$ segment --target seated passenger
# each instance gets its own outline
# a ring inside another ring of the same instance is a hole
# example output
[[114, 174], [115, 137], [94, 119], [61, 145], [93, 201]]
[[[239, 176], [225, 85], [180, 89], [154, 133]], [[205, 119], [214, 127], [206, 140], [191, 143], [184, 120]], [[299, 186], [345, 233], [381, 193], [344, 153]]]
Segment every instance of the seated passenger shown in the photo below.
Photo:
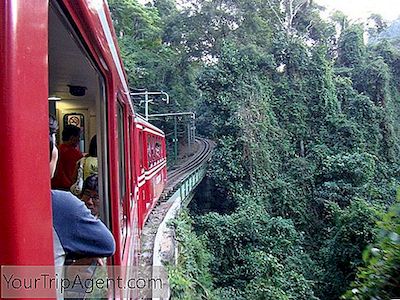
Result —
[[62, 133], [62, 139], [63, 143], [59, 147], [59, 156], [58, 163], [54, 177], [52, 180], [52, 188], [54, 189], [69, 190], [71, 186], [74, 182], [74, 177], [76, 165], [78, 160], [82, 158], [82, 153], [77, 148], [80, 138], [80, 128], [72, 125], [66, 125]]
[[[63, 250], [67, 256], [75, 258], [86, 257], [105, 257], [113, 255], [115, 251], [115, 242], [112, 234], [109, 230], [100, 220], [95, 218], [83, 202], [68, 192], [53, 190], [51, 192], [52, 202], [53, 226]], [[58, 157], [58, 151], [55, 145], [55, 134], [57, 127], [57, 121], [52, 117], [49, 118], [49, 127], [50, 173], [53, 177]], [[59, 258], [60, 254], [56, 252], [54, 257]], [[61, 251], [55, 247], [55, 251]]]
[[97, 174], [93, 175], [92, 175], [85, 179], [83, 186], [83, 191], [80, 197], [83, 202], [84, 202], [86, 206], [91, 212], [93, 216], [98, 217], [99, 215], [99, 204], [100, 204], [98, 192], [98, 175]]

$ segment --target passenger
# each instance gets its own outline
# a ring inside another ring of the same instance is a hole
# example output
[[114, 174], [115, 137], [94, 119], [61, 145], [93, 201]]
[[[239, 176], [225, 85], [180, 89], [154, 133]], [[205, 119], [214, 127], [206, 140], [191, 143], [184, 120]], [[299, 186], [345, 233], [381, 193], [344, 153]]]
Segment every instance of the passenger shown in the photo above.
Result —
[[99, 215], [99, 203], [100, 205], [98, 190], [98, 175], [94, 174], [85, 179], [83, 186], [83, 191], [80, 198], [91, 211], [92, 215], [96, 217], [96, 219]]
[[[58, 259], [64, 254], [59, 252], [64, 251], [67, 256], [72, 258], [91, 257], [107, 257], [113, 255], [115, 251], [115, 242], [112, 234], [109, 230], [100, 220], [95, 218], [83, 202], [68, 192], [55, 190], [51, 190], [52, 202], [53, 224], [55, 232], [55, 258]], [[57, 121], [52, 117], [49, 118], [49, 126], [50, 174], [54, 175], [58, 157], [58, 151], [55, 145], [55, 134], [57, 127]], [[57, 241], [58, 239], [62, 247], [57, 247]]]
[[98, 169], [97, 148], [97, 142], [96, 135], [94, 135], [91, 140], [90, 142], [88, 155], [82, 158], [78, 161], [77, 165], [78, 167], [80, 163], [82, 160], [83, 166], [83, 180], [85, 180], [90, 176], [96, 174], [98, 174]]
[[96, 135], [92, 137], [90, 144], [88, 155], [82, 158], [77, 162], [75, 172], [75, 176], [74, 174], [75, 181], [70, 188], [71, 193], [79, 197], [81, 196], [83, 189], [84, 180], [90, 176], [98, 173], [97, 145]]
[[52, 188], [54, 189], [69, 190], [71, 186], [74, 182], [74, 177], [76, 165], [78, 160], [82, 158], [82, 154], [77, 148], [80, 138], [80, 128], [73, 125], [66, 125], [62, 133], [62, 139], [63, 143], [59, 147], [59, 159], [54, 178], [52, 180]]

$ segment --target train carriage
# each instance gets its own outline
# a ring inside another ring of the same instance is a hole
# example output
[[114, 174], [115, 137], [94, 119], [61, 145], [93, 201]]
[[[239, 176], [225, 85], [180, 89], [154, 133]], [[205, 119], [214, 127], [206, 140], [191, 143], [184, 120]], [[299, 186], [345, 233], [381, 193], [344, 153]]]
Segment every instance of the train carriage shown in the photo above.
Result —
[[82, 128], [80, 150], [87, 153], [90, 138], [97, 134], [101, 208], [101, 218], [112, 231], [117, 243], [116, 252], [110, 263], [117, 265], [136, 265], [139, 247], [140, 230], [161, 193], [166, 181], [166, 161], [165, 138], [163, 132], [135, 114], [132, 103], [110, 16], [106, 2], [99, 0], [81, 0], [35, 1], [16, 0], [3, 2], [0, 8], [0, 23], [1, 27], [0, 54], [1, 64], [0, 71], [1, 99], [0, 104], [4, 128], [0, 142], [0, 187], [2, 194], [0, 205], [0, 223], [1, 229], [0, 265], [53, 265], [53, 249], [48, 146], [48, 113], [57, 116], [61, 131], [66, 124], [74, 124]]
[[166, 164], [166, 146], [164, 133], [159, 129], [154, 126], [149, 126], [147, 122], [141, 117], [137, 115], [136, 120], [136, 124], [137, 136], [139, 136], [139, 145], [140, 149], [137, 169], [138, 171], [139, 201], [139, 230], [143, 228], [145, 222], [160, 196], [167, 181]]

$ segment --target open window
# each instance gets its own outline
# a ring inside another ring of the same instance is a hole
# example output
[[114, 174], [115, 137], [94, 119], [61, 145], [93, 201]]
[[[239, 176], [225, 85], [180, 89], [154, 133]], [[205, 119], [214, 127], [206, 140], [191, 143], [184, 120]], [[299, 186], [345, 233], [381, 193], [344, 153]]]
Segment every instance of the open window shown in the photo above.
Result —
[[106, 88], [104, 79], [87, 49], [83, 40], [61, 7], [54, 1], [50, 1], [49, 14], [49, 38], [48, 42], [49, 50], [48, 64], [49, 68], [49, 111], [57, 118], [59, 125], [59, 133], [57, 137], [57, 145], [61, 143], [61, 134], [66, 124], [72, 124], [81, 128], [81, 134], [79, 146], [81, 152], [88, 154], [90, 139], [97, 134], [97, 149], [99, 184], [100, 208], [100, 217], [106, 225], [110, 226], [108, 179], [108, 171], [106, 162], [107, 154], [107, 133]]
[[139, 144], [139, 161], [140, 175], [144, 166], [143, 147], [143, 132], [140, 128], [138, 140]]
[[128, 225], [128, 204], [126, 176], [127, 169], [126, 162], [126, 157], [125, 153], [127, 148], [126, 141], [127, 134], [125, 131], [125, 127], [124, 120], [126, 120], [124, 109], [124, 107], [118, 100], [117, 109], [118, 135], [118, 141], [119, 163], [119, 182], [120, 180], [119, 188], [120, 200], [119, 198], [120, 212], [120, 222], [122, 241], [122, 248], [125, 252], [125, 247], [127, 235]]

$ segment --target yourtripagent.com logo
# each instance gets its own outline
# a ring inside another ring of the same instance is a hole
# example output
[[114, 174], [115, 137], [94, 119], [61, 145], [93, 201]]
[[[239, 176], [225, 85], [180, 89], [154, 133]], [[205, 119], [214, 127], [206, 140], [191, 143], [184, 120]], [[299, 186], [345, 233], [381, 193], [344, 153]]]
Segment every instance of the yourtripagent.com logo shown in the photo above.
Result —
[[1, 298], [107, 298], [111, 297], [126, 298], [167, 298], [169, 294], [168, 276], [163, 267], [154, 267], [142, 268], [86, 265], [75, 266], [68, 266], [59, 267], [49, 266], [1, 266]]

